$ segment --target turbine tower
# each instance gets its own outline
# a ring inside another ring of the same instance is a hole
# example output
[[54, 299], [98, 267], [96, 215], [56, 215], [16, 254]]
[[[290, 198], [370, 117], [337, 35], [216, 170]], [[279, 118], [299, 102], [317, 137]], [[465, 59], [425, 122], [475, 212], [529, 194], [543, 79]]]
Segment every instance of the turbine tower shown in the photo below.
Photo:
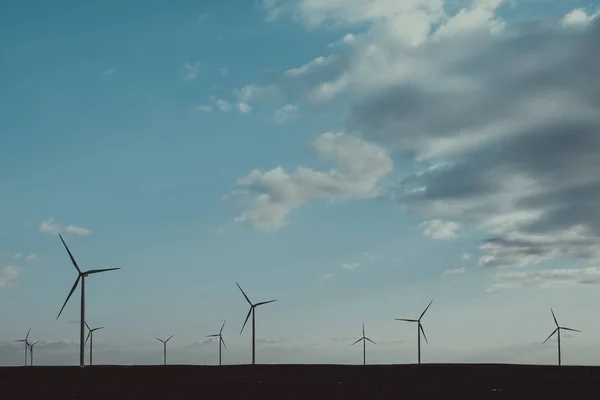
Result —
[[164, 365], [166, 365], [167, 356], [165, 355], [167, 354], [166, 350], [167, 342], [175, 335], [172, 335], [172, 336], [165, 340], [160, 339], [156, 337], [154, 338], [163, 343], [163, 355]]
[[222, 337], [222, 332], [226, 321], [224, 321], [221, 328], [219, 334], [207, 335], [207, 337], [218, 337], [219, 343], [219, 366], [223, 365], [221, 364], [222, 356], [221, 358], [222, 352], [222, 345], [226, 347], [225, 343]]
[[39, 340], [30, 344], [29, 343], [30, 353], [30, 365], [33, 366], [33, 349], [36, 344], [40, 342], [40, 340]]
[[542, 344], [545, 344], [556, 332], [557, 334], [558, 356], [558, 364], [560, 367], [561, 363], [561, 350], [560, 331], [563, 330], [577, 332], [581, 332], [580, 330], [564, 327], [559, 326], [558, 322], [552, 309], [551, 310], [551, 311], [556, 327], [555, 329], [549, 336]]
[[28, 339], [31, 329], [30, 327], [29, 329], [25, 339], [18, 340], [14, 341], [15, 343], [20, 342], [24, 342], [25, 344], [25, 356], [24, 361], [25, 359], [25, 364], [23, 365], [27, 366], [27, 352], [29, 344]]
[[85, 342], [84, 338], [85, 334], [85, 279], [88, 275], [109, 271], [118, 270], [122, 268], [96, 269], [82, 272], [66, 244], [61, 235], [59, 234], [61, 240], [73, 264], [77, 271], [78, 276], [67, 297], [56, 319], [58, 319], [71, 296], [77, 287], [77, 285], [81, 279], [81, 294], [80, 317], [80, 367], [83, 368], [84, 364]]
[[236, 284], [242, 293], [249, 304], [250, 305], [250, 309], [240, 332], [240, 336], [243, 331], [246, 324], [251, 314], [252, 314], [252, 365], [256, 364], [255, 363], [255, 311], [256, 307], [277, 301], [273, 300], [253, 304], [237, 282]]
[[365, 336], [365, 332], [364, 321], [363, 324], [363, 336], [352, 344], [351, 346], [352, 346], [356, 344], [361, 341], [363, 341], [363, 365], [366, 365], [366, 341], [368, 341], [374, 344], [376, 344], [376, 343], [367, 337]]
[[396, 320], [401, 321], [411, 322], [415, 322], [417, 323], [418, 343], [418, 364], [421, 364], [421, 335], [422, 333], [424, 340], [425, 338], [426, 343], [428, 343], [423, 327], [421, 323], [421, 320], [432, 303], [434, 301], [432, 300], [425, 309], [422, 313], [418, 319], [400, 319], [396, 318]]
[[85, 341], [84, 344], [87, 343], [88, 339], [90, 340], [90, 350], [89, 361], [89, 365], [93, 365], [92, 361], [93, 343], [93, 332], [103, 329], [105, 327], [90, 328], [86, 321], [85, 325], [89, 331]]

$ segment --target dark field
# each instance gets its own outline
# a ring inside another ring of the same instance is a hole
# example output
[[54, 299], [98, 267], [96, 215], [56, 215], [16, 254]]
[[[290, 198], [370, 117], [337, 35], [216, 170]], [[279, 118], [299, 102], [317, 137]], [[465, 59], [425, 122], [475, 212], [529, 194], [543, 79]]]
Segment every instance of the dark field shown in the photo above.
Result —
[[598, 398], [600, 382], [600, 367], [574, 367], [462, 364], [430, 364], [426, 365], [361, 366], [313, 365], [203, 366], [94, 366], [83, 369], [76, 367], [0, 367], [0, 400], [23, 399], [48, 400], [83, 399], [126, 400], [149, 399], [173, 400], [198, 399], [247, 399], [276, 400], [297, 399], [309, 400], [320, 399], [482, 399], [493, 398], [522, 399], [559, 399]]

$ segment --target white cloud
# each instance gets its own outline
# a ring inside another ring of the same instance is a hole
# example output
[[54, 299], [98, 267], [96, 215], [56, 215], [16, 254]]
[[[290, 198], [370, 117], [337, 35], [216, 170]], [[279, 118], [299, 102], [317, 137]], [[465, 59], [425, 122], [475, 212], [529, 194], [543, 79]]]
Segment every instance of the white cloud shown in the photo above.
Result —
[[460, 260], [470, 260], [472, 258], [472, 254], [468, 253], [463, 253], [460, 258], [462, 259]]
[[351, 33], [348, 33], [342, 38], [338, 41], [329, 44], [328, 47], [333, 47], [341, 45], [346, 45], [353, 44], [356, 40], [356, 36]]
[[375, 258], [375, 257], [372, 253], [368, 252], [364, 252], [363, 255], [363, 256], [369, 260], [374, 260]]
[[13, 257], [14, 259], [26, 261], [26, 262], [30, 262], [38, 260], [38, 257], [34, 254], [25, 255], [25, 254], [18, 252], [13, 255]]
[[238, 109], [241, 113], [246, 114], [250, 113], [252, 111], [252, 107], [247, 103], [241, 102], [237, 104]]
[[229, 112], [232, 110], [232, 106], [231, 103], [219, 98], [215, 98], [214, 101], [217, 107], [223, 112]]
[[466, 272], [466, 268], [465, 267], [462, 267], [458, 268], [445, 270], [442, 274], [443, 276], [452, 275], [458, 275], [463, 274]]
[[588, 268], [570, 269], [556, 269], [532, 271], [516, 271], [496, 273], [493, 277], [496, 282], [488, 286], [487, 291], [492, 292], [502, 290], [514, 289], [521, 287], [528, 287], [549, 288], [559, 286], [572, 286], [578, 284], [596, 285], [600, 284], [600, 267], [586, 267]]
[[334, 274], [331, 272], [329, 272], [319, 277], [319, 280], [327, 280], [332, 278]]
[[600, 260], [600, 218], [596, 210], [600, 199], [599, 157], [600, 142], [596, 133], [600, 128], [600, 84], [596, 73], [600, 68], [600, 56], [596, 45], [600, 39], [600, 20], [592, 20], [589, 12], [573, 11], [563, 19], [506, 23], [498, 16], [496, 9], [502, 1], [475, 1], [452, 15], [446, 15], [442, 0], [380, 1], [356, 0], [302, 0], [297, 2], [283, 2], [305, 23], [314, 27], [331, 23], [350, 25], [366, 24], [367, 31], [355, 38], [353, 46], [336, 47], [337, 52], [288, 71], [282, 81], [287, 103], [305, 100], [350, 104], [344, 129], [422, 166], [422, 170], [404, 179], [401, 185], [410, 189], [397, 192], [397, 199], [409, 212], [418, 214], [427, 220], [452, 220], [475, 227], [488, 237], [479, 248], [484, 254], [478, 259], [482, 266], [528, 266], [563, 256]]
[[435, 239], [452, 239], [457, 237], [457, 231], [460, 227], [460, 225], [453, 221], [447, 221], [439, 219], [435, 219], [422, 222], [420, 226], [423, 235]]
[[348, 270], [355, 269], [361, 266], [361, 264], [357, 262], [354, 262], [350, 263], [343, 263], [341, 266], [341, 268], [346, 269]]
[[284, 123], [298, 116], [298, 107], [292, 104], [287, 104], [282, 107], [276, 111], [274, 117], [274, 121], [278, 123]]
[[384, 190], [378, 186], [379, 181], [393, 169], [393, 162], [382, 148], [347, 134], [330, 132], [320, 135], [313, 144], [315, 150], [323, 157], [333, 160], [340, 168], [323, 172], [299, 166], [292, 174], [279, 167], [263, 173], [258, 170], [253, 170], [246, 176], [237, 180], [239, 185], [256, 194], [247, 211], [235, 219], [236, 222], [268, 230], [275, 230], [285, 225], [287, 215], [294, 209], [310, 201], [319, 199], [332, 200], [342, 200], [352, 198], [373, 198], [382, 194]]
[[196, 108], [196, 110], [208, 113], [212, 113], [213, 111], [213, 110], [212, 106], [208, 105], [198, 105]]
[[7, 289], [16, 288], [17, 286], [13, 281], [19, 277], [22, 273], [22, 269], [18, 267], [14, 266], [6, 266], [0, 270], [0, 289]]
[[578, 8], [573, 10], [569, 13], [563, 17], [562, 22], [564, 26], [584, 26], [588, 24], [595, 18], [600, 17], [600, 10], [593, 14], [588, 14], [583, 8]]
[[59, 233], [67, 233], [79, 236], [88, 236], [93, 232], [86, 228], [73, 225], [65, 225], [60, 223], [56, 220], [51, 217], [42, 222], [39, 228], [40, 233], [49, 234], [55, 235]]
[[197, 79], [198, 79], [200, 72], [200, 63], [198, 62], [186, 62], [183, 67], [184, 79], [184, 80], [189, 81], [193, 81]]

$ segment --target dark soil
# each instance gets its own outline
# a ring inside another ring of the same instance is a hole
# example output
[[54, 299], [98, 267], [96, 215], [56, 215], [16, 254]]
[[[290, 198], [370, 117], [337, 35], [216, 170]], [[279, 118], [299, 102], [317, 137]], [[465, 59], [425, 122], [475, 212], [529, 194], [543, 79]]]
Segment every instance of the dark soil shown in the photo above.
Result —
[[73, 399], [131, 400], [144, 399], [176, 400], [199, 399], [239, 400], [246, 399], [275, 400], [298, 399], [306, 400], [325, 399], [496, 399], [558, 399], [599, 398], [600, 367], [451, 364], [429, 364], [425, 365], [361, 366], [323, 365], [194, 366], [177, 365], [165, 366], [95, 366], [82, 368], [76, 367], [0, 367], [0, 399], [68, 400]]

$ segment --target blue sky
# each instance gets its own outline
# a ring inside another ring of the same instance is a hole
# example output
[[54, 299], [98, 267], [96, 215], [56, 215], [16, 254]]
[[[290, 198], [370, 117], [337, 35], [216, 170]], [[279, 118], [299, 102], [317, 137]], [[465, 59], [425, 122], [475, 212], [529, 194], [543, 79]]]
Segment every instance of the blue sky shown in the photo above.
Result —
[[279, 300], [257, 310], [258, 362], [361, 362], [360, 349], [349, 348], [366, 322], [368, 336], [379, 344], [367, 350], [372, 363], [415, 362], [415, 330], [392, 319], [416, 317], [432, 298], [434, 302], [423, 323], [431, 343], [423, 348], [424, 362], [463, 361], [555, 363], [554, 344], [539, 344], [553, 329], [549, 308], [553, 306], [561, 323], [585, 331], [564, 343], [564, 363], [597, 363], [600, 357], [590, 349], [599, 326], [579, 307], [599, 300], [600, 221], [587, 211], [600, 195], [600, 185], [594, 176], [596, 144], [598, 84], [590, 78], [599, 60], [592, 50], [599, 31], [593, 20], [598, 7], [579, 1], [389, 1], [266, 0], [255, 2], [138, 1], [91, 4], [7, 1], [0, 19], [3, 60], [0, 69], [0, 230], [1, 364], [20, 364], [23, 350], [13, 343], [32, 327], [31, 339], [42, 340], [35, 354], [39, 364], [77, 364], [79, 293], [74, 294], [58, 322], [55, 318], [76, 276], [56, 233], [61, 232], [83, 269], [122, 267], [120, 271], [89, 277], [86, 288], [88, 322], [107, 327], [94, 336], [96, 363], [160, 363], [161, 345], [152, 338], [176, 335], [169, 345], [170, 362], [214, 364], [218, 343], [205, 341], [226, 318], [224, 363], [247, 363], [250, 359], [250, 331], [238, 335], [248, 307], [234, 283], [238, 281], [253, 301]]

